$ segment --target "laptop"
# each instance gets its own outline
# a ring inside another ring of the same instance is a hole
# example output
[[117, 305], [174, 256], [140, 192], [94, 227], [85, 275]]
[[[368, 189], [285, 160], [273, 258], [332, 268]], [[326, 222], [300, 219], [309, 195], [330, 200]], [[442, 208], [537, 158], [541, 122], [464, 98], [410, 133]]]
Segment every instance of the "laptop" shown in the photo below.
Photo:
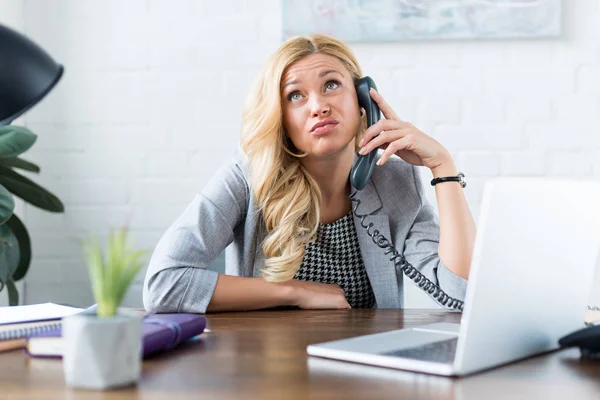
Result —
[[558, 349], [558, 338], [582, 327], [600, 244], [600, 182], [562, 180], [542, 178], [497, 178], [487, 183], [484, 189], [464, 309], [460, 324], [439, 323], [311, 345], [307, 349], [308, 355], [333, 359], [446, 376], [463, 376], [530, 356]]

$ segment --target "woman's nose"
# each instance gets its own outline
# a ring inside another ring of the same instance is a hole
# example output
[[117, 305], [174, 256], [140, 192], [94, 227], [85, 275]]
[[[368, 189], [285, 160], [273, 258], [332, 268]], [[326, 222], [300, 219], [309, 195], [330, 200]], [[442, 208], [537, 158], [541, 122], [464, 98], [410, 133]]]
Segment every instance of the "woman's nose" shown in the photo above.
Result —
[[328, 103], [322, 99], [316, 99], [313, 101], [312, 108], [312, 116], [315, 117], [320, 117], [328, 115], [330, 112], [330, 107]]

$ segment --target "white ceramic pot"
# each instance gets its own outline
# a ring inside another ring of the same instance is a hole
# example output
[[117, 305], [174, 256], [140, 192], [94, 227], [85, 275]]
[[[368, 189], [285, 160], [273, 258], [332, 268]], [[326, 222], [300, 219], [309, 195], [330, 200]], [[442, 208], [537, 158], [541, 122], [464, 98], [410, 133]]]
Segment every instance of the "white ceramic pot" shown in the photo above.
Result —
[[63, 366], [67, 385], [74, 388], [89, 389], [106, 389], [133, 384], [138, 381], [141, 373], [142, 346], [141, 329], [141, 316], [122, 314], [108, 318], [100, 318], [93, 314], [77, 314], [63, 319], [62, 323], [63, 349]]

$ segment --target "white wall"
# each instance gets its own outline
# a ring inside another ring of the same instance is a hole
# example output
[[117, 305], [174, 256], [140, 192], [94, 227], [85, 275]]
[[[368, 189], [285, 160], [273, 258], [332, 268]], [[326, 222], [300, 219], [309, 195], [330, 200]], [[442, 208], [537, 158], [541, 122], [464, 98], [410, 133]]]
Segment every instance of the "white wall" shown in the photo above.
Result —
[[[281, 42], [280, 0], [244, 1], [172, 1], [148, 0], [110, 1], [24, 0], [25, 32], [65, 66], [65, 76], [53, 92], [27, 116], [27, 124], [40, 138], [27, 156], [42, 167], [42, 173], [34, 179], [56, 193], [65, 202], [66, 214], [54, 215], [26, 206], [25, 219], [32, 235], [35, 256], [27, 280], [27, 302], [56, 301], [85, 305], [92, 302], [85, 269], [76, 239], [91, 231], [100, 234], [129, 221], [136, 246], [152, 249], [164, 230], [209, 179], [215, 167], [228, 157], [238, 140], [241, 105], [252, 78], [266, 58]], [[600, 22], [599, 0], [564, 1], [564, 34], [560, 39], [468, 41], [438, 41], [351, 45], [366, 72], [374, 78], [383, 94], [399, 114], [442, 142], [450, 150], [469, 180], [466, 192], [475, 216], [478, 212], [482, 186], [490, 177], [506, 175], [600, 178]], [[408, 289], [407, 306], [428, 306], [432, 304], [416, 289]], [[0, 22], [6, 22], [6, 10], [15, 7], [11, 1], [1, 1]], [[131, 291], [128, 305], [139, 304], [140, 284]]]
[[25, 18], [24, 17], [24, 0], [0, 0], [0, 20], [2, 24], [7, 26], [20, 32], [24, 31]]

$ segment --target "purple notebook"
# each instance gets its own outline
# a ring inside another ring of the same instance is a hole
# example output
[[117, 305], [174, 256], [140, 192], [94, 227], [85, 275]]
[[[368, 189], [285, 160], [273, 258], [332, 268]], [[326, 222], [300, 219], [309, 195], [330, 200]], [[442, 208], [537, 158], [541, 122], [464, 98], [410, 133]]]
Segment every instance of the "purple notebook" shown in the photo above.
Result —
[[204, 330], [206, 326], [206, 320], [204, 316], [196, 314], [174, 313], [172, 314], [151, 314], [146, 316], [143, 321], [142, 331], [143, 339], [143, 355], [145, 357], [158, 352], [169, 350], [183, 342], [201, 334]]
[[[201, 334], [204, 330], [206, 326], [206, 320], [204, 316], [196, 314], [176, 313], [170, 314], [150, 314], [144, 317], [142, 326], [143, 346], [143, 356], [144, 358], [156, 353], [170, 350], [183, 342]], [[57, 328], [36, 334], [27, 338], [25, 347], [26, 351], [30, 356], [37, 357], [62, 357], [62, 342], [60, 326]]]

